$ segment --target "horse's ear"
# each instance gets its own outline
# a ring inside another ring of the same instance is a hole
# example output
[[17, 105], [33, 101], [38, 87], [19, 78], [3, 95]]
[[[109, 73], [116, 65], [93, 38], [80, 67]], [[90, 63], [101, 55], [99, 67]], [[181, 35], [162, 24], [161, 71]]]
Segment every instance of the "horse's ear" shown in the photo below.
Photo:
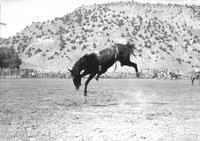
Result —
[[73, 71], [69, 69], [68, 69], [71, 74], [72, 77], [74, 77]]
[[71, 73], [72, 73], [72, 70], [68, 69]]

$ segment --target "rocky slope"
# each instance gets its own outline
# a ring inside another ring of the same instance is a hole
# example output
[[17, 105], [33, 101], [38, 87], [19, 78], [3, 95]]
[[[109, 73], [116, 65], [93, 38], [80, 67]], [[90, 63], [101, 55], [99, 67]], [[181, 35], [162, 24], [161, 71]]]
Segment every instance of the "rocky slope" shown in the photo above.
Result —
[[[25, 28], [14, 36], [2, 41], [0, 46], [5, 47], [11, 47], [18, 51], [23, 61], [22, 67], [32, 67], [37, 69], [58, 71], [59, 70], [65, 70], [71, 67], [77, 59], [87, 52], [98, 50], [111, 46], [117, 39], [125, 39], [133, 41], [138, 49], [136, 53], [138, 57], [133, 57], [132, 60], [137, 63], [140, 69], [145, 68], [162, 68], [186, 70], [191, 70], [194, 65], [199, 65], [200, 57], [200, 46], [199, 48], [200, 40], [199, 34], [200, 24], [200, 6], [178, 5], [149, 4], [149, 3], [144, 4], [133, 2], [118, 2], [116, 3], [109, 3], [105, 4], [79, 7], [71, 13], [59, 18], [41, 23], [39, 22], [33, 23]], [[127, 71], [130, 69], [126, 68], [122, 71]], [[121, 70], [120, 66], [118, 70]]]

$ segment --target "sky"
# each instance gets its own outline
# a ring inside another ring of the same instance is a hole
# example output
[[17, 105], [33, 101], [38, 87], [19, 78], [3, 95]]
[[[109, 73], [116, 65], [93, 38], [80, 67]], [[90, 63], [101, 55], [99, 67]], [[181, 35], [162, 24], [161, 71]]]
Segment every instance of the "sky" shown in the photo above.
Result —
[[[23, 29], [28, 25], [31, 25], [32, 22], [43, 22], [49, 20], [51, 20], [57, 17], [61, 17], [71, 12], [77, 8], [83, 5], [91, 5], [95, 3], [99, 4], [100, 3], [105, 3], [113, 1], [124, 1], [122, 0], [0, 0], [1, 5], [0, 16], [1, 14], [0, 22], [2, 23], [6, 23], [6, 25], [5, 26], [1, 26], [0, 31], [0, 37], [2, 37], [6, 38], [10, 36], [10, 37], [21, 31]], [[133, 0], [138, 2], [161, 3], [167, 3], [192, 4], [196, 4], [200, 5], [200, 0]]]

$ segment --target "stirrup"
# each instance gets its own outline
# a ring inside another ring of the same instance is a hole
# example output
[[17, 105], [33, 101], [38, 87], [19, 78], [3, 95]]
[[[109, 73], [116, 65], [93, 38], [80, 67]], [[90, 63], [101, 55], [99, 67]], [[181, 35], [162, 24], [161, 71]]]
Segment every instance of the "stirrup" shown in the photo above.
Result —
[[98, 65], [98, 71], [101, 72], [102, 70], [102, 66], [100, 65]]

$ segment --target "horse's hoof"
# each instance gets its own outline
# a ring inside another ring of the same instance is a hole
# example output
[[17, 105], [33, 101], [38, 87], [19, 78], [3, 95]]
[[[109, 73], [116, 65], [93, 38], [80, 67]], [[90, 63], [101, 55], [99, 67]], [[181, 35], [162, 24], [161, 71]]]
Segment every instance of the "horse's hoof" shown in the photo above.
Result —
[[84, 91], [84, 96], [87, 96], [87, 91]]
[[84, 102], [82, 103], [86, 104], [87, 102], [87, 98], [88, 97], [84, 96]]
[[140, 74], [138, 73], [136, 74], [137, 78], [140, 78]]

